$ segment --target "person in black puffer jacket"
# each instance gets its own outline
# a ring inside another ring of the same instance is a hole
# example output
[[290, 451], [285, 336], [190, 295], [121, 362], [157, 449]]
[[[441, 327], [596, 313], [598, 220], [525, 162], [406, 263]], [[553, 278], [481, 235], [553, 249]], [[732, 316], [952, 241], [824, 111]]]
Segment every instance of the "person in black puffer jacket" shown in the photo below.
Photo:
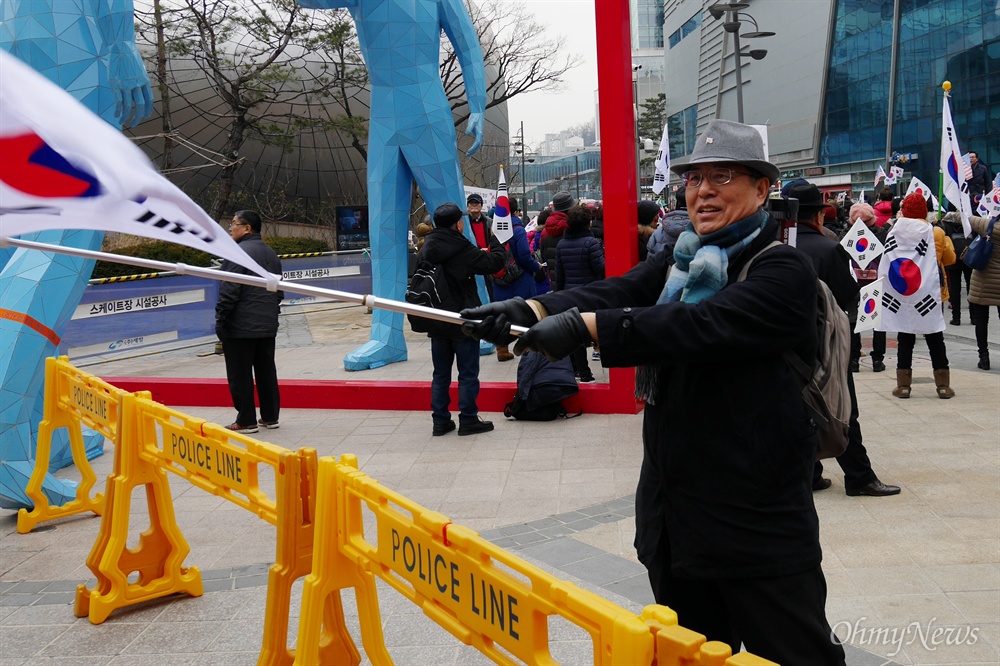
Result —
[[[216, 332], [222, 343], [228, 382], [234, 406], [238, 413], [236, 420], [226, 428], [237, 432], [256, 433], [259, 425], [277, 429], [280, 401], [274, 356], [280, 303], [283, 298], [282, 291], [269, 292], [265, 289], [231, 282], [221, 282], [216, 309]], [[261, 218], [256, 212], [247, 210], [236, 213], [229, 227], [230, 235], [251, 258], [268, 271], [280, 275], [282, 271], [281, 263], [274, 251], [263, 242], [261, 235]], [[229, 260], [224, 260], [219, 270], [226, 272], [250, 275], [251, 271]], [[261, 420], [257, 420], [254, 398], [254, 379], [260, 404]]]
[[[554, 287], [556, 291], [580, 287], [605, 277], [605, 267], [604, 254], [599, 241], [595, 238], [590, 230], [590, 215], [585, 207], [578, 205], [567, 210], [568, 229], [556, 250], [556, 283]], [[592, 383], [596, 381], [587, 361], [587, 348], [581, 347], [570, 355], [574, 369], [581, 383]]]
[[561, 191], [555, 194], [552, 201], [552, 213], [546, 218], [544, 228], [541, 233], [540, 247], [543, 261], [546, 265], [552, 289], [556, 289], [557, 276], [556, 259], [556, 248], [562, 239], [568, 227], [566, 213], [571, 208], [579, 203], [569, 192]]

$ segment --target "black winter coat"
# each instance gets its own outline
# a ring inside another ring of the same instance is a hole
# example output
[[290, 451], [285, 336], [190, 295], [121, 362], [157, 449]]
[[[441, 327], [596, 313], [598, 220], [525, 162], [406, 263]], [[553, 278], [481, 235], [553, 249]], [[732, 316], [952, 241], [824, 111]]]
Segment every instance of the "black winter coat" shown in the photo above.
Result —
[[623, 274], [579, 288], [535, 297], [552, 314], [577, 306], [583, 312], [596, 311], [602, 365], [606, 367], [659, 366], [659, 401], [645, 406], [643, 425], [644, 456], [636, 498], [636, 544], [639, 560], [648, 563], [656, 557], [668, 557], [675, 575], [692, 578], [762, 577], [795, 574], [818, 566], [821, 560], [817, 515], [812, 498], [811, 477], [817, 440], [802, 399], [800, 380], [781, 355], [791, 349], [810, 363], [816, 354], [816, 279], [808, 258], [791, 247], [777, 247], [755, 259], [744, 282], [736, 280], [745, 262], [776, 237], [777, 224], [771, 219], [759, 237], [728, 265], [729, 284], [714, 296], [695, 305], [678, 302], [656, 305], [669, 268], [663, 252]]
[[860, 289], [859, 284], [851, 275], [852, 262], [849, 254], [837, 241], [825, 236], [816, 229], [800, 222], [797, 227], [796, 248], [809, 256], [816, 273], [828, 286], [841, 309], [847, 313], [852, 324], [856, 323]]
[[[443, 265], [451, 289], [454, 294], [462, 294], [463, 304], [457, 311], [481, 305], [474, 275], [491, 275], [497, 272], [503, 267], [505, 260], [505, 253], [502, 245], [492, 241], [488, 252], [478, 248], [455, 228], [436, 228], [427, 235], [419, 258], [431, 263]], [[460, 327], [454, 325], [456, 339], [463, 336]]]
[[590, 230], [578, 231], [568, 230], [556, 248], [556, 291], [581, 286], [604, 278], [605, 274], [604, 253], [599, 241], [594, 237]]
[[[282, 291], [270, 292], [263, 288], [221, 281], [216, 309], [216, 329], [220, 337], [243, 338], [262, 338], [275, 337], [277, 333], [279, 308], [283, 295]], [[250, 233], [237, 240], [238, 246], [267, 271], [280, 275], [282, 271], [281, 263], [273, 249], [264, 243], [259, 233]], [[220, 267], [222, 271], [248, 275], [255, 275], [251, 271], [229, 260], [224, 260]]]

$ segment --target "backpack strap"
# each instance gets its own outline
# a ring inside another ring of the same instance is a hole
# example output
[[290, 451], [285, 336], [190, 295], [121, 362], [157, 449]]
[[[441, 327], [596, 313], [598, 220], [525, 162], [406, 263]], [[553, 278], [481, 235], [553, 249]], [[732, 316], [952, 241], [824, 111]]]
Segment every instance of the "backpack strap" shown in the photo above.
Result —
[[[812, 369], [803, 361], [799, 355], [790, 350], [785, 350], [782, 355], [783, 357], [801, 377], [806, 383], [810, 382], [812, 377]], [[765, 252], [776, 246], [783, 245], [782, 241], [774, 240], [752, 256], [742, 268], [736, 282], [741, 282], [745, 280], [748, 274], [751, 265], [755, 259]]]

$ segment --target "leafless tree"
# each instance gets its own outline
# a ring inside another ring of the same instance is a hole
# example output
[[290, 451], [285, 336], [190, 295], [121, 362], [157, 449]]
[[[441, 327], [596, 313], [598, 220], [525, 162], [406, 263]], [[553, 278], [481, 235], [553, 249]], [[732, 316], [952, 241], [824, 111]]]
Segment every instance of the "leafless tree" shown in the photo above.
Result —
[[[305, 11], [292, 0], [158, 0], [150, 13], [137, 13], [138, 28], [156, 33], [146, 39], [158, 45], [156, 74], [162, 90], [168, 87], [171, 99], [178, 100], [224, 130], [226, 138], [222, 155], [224, 160], [209, 212], [216, 220], [229, 208], [241, 147], [250, 138], [291, 150], [293, 136], [304, 127], [341, 129], [342, 118], [317, 117], [311, 103], [339, 95], [345, 76], [356, 68], [351, 62], [326, 59], [317, 54], [345, 55], [337, 47], [336, 39], [349, 51], [355, 39], [348, 15], [343, 11], [317, 12]], [[166, 69], [182, 61], [194, 71], [166, 73]], [[192, 86], [189, 79], [200, 74], [206, 85]], [[165, 112], [165, 122], [169, 124], [169, 110]], [[212, 94], [203, 94], [206, 86]]]
[[[546, 27], [533, 16], [524, 2], [495, 2], [474, 4], [466, 1], [482, 47], [487, 71], [487, 109], [498, 105], [520, 94], [531, 91], [547, 91], [561, 89], [563, 75], [581, 63], [581, 58], [569, 51], [563, 37], [553, 38], [547, 32]], [[450, 42], [443, 38], [445, 54], [440, 67], [446, 93], [458, 126], [470, 116], [464, 93], [458, 60]]]

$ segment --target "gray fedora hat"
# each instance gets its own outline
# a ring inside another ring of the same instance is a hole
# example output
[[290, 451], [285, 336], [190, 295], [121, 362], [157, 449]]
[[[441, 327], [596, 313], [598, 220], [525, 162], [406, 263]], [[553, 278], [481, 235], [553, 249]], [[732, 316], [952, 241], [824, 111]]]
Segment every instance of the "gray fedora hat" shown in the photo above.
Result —
[[712, 120], [698, 139], [692, 153], [680, 161], [672, 163], [669, 169], [679, 176], [692, 166], [707, 163], [736, 163], [744, 165], [759, 172], [768, 178], [772, 184], [778, 180], [779, 169], [765, 159], [762, 137], [758, 131], [751, 126], [731, 121], [716, 119]]

